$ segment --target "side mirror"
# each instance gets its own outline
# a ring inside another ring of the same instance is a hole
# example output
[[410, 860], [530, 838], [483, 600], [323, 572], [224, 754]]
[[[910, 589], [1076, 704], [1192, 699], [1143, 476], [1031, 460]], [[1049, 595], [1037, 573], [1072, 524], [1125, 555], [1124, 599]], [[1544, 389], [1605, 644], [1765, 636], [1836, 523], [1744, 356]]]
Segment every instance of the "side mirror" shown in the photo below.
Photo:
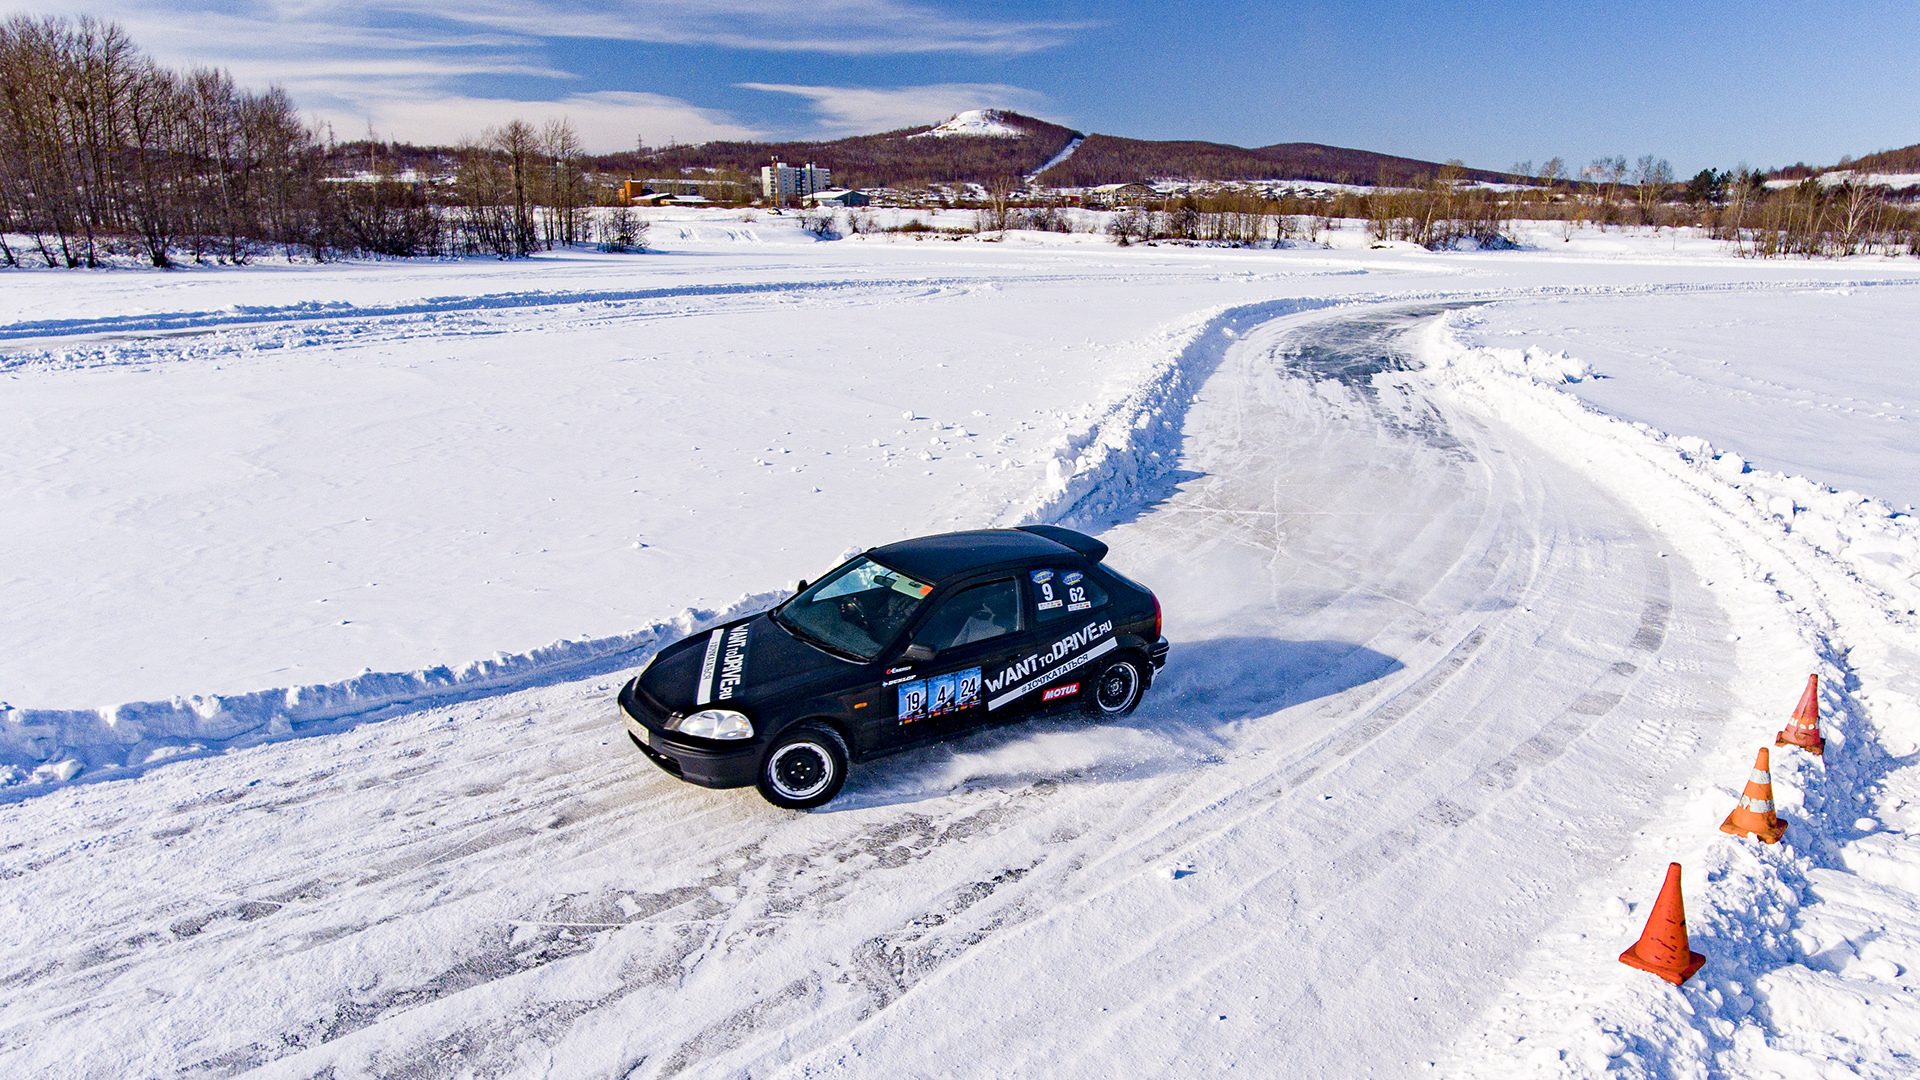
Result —
[[797, 584], [795, 590], [796, 593], [803, 592], [808, 588], [809, 582], [805, 579], [800, 579]]
[[903, 659], [913, 662], [922, 662], [931, 661], [937, 655], [936, 650], [928, 646], [916, 643], [908, 646], [901, 655]]

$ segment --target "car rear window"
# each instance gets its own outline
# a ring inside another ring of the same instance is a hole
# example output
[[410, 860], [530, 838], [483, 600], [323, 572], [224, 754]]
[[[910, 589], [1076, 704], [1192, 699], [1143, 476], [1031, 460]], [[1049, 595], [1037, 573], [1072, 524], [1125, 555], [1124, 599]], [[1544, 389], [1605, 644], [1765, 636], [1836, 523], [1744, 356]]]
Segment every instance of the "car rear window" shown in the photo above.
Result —
[[1043, 624], [1099, 608], [1108, 602], [1108, 594], [1083, 571], [1071, 567], [1030, 570], [1030, 591], [1036, 623]]

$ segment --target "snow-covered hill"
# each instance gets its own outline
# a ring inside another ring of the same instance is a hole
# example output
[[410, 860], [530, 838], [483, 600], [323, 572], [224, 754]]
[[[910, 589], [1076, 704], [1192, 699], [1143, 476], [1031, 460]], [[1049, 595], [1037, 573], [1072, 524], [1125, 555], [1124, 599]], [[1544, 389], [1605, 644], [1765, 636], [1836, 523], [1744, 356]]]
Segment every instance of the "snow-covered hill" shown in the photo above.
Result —
[[1000, 110], [985, 109], [963, 111], [927, 131], [916, 134], [911, 138], [986, 137], [1021, 137], [1028, 133], [1011, 121], [1009, 115]]

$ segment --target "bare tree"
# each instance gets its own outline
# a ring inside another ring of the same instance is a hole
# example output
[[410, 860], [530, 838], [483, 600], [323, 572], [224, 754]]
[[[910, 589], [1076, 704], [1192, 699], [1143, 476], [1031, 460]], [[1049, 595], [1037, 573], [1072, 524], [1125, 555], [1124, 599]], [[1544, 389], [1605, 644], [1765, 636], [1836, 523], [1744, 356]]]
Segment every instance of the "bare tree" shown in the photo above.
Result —
[[1659, 208], [1668, 198], [1674, 185], [1674, 175], [1670, 165], [1666, 159], [1658, 159], [1649, 154], [1638, 159], [1633, 172], [1634, 200], [1638, 209], [1641, 224], [1657, 226]]
[[569, 246], [583, 242], [588, 238], [584, 210], [590, 201], [590, 194], [581, 166], [583, 148], [570, 120], [564, 117], [548, 121], [541, 130], [541, 146], [545, 165], [541, 195], [547, 247], [557, 242]]

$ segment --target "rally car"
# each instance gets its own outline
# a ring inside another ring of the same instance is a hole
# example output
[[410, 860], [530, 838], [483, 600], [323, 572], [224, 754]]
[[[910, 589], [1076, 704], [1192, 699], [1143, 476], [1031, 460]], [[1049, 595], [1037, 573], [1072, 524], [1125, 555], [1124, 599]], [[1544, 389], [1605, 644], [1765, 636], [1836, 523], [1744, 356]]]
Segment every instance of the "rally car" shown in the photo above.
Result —
[[1077, 708], [1094, 717], [1121, 717], [1134, 709], [1168, 655], [1159, 602], [1149, 589], [1100, 564], [1109, 548], [1092, 537], [1052, 525], [934, 535], [867, 550], [769, 611], [690, 637], [661, 650], [618, 694], [618, 711], [631, 739], [656, 766], [685, 781], [714, 788], [753, 785], [776, 806], [799, 809], [821, 806], [840, 792], [850, 763], [1034, 712]]

